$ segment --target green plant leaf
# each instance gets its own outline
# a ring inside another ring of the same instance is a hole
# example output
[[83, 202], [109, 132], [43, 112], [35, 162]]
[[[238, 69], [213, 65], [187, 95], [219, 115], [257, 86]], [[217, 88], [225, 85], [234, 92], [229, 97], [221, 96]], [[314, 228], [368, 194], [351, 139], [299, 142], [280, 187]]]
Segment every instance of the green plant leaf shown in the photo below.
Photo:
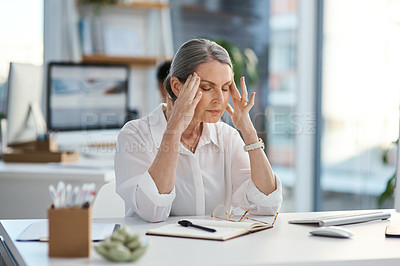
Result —
[[245, 62], [246, 72], [247, 74], [248, 80], [250, 84], [255, 84], [258, 80], [259, 76], [258, 75], [258, 59], [256, 55], [252, 49], [246, 48], [245, 50], [244, 48]]
[[377, 204], [378, 206], [378, 208], [382, 208], [383, 204], [388, 200], [392, 199], [394, 194], [395, 186], [395, 173], [387, 182], [386, 188], [384, 192], [379, 196]]
[[219, 39], [214, 41], [226, 49], [231, 59], [233, 65], [234, 79], [236, 84], [239, 84], [241, 76], [245, 76], [247, 81], [251, 86], [257, 83], [259, 77], [258, 74], [258, 59], [256, 55], [252, 49], [246, 48], [242, 50], [235, 44], [231, 42], [225, 40]]
[[[378, 201], [377, 202], [378, 208], [382, 208], [383, 204], [388, 200], [392, 199], [394, 197], [394, 193], [396, 184], [396, 174], [395, 172], [387, 182], [385, 191], [378, 197]], [[385, 164], [389, 163], [388, 162], [388, 158], [389, 148], [387, 148], [384, 152], [382, 156], [382, 159]], [[396, 140], [396, 141], [391, 144], [393, 144], [397, 145], [397, 148], [399, 148], [398, 143], [399, 145], [399, 139]]]

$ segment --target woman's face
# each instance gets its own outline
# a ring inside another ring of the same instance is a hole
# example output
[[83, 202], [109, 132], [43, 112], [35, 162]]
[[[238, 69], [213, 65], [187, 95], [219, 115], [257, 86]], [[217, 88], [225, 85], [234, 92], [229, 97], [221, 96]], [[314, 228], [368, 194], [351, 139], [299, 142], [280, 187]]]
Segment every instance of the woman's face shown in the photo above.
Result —
[[233, 73], [231, 67], [227, 64], [215, 61], [199, 64], [195, 72], [199, 75], [201, 80], [200, 82], [199, 89], [202, 93], [202, 97], [197, 106], [195, 112], [193, 119], [201, 121], [201, 122], [214, 123], [218, 122], [225, 110], [229, 100], [229, 87], [233, 79]]

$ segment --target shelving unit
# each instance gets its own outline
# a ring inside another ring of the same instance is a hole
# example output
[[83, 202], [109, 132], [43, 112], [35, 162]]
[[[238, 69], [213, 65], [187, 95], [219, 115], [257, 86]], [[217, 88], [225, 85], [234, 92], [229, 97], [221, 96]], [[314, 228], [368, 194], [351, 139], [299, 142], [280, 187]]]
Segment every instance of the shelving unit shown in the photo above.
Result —
[[[167, 59], [172, 58], [172, 35], [170, 23], [170, 5], [168, 1], [136, 1], [129, 3], [121, 3], [102, 5], [97, 15], [93, 13], [94, 5], [81, 4], [77, 4], [79, 19], [87, 19], [91, 24], [91, 30], [95, 31], [95, 24], [96, 19], [100, 23], [101, 41], [103, 42], [100, 49], [93, 48], [89, 53], [82, 51], [82, 62], [87, 63], [110, 64], [127, 64], [131, 66], [131, 81], [129, 91], [129, 104], [128, 108], [137, 110], [141, 116], [152, 111], [159, 102], [159, 94], [157, 86], [155, 73], [157, 64]], [[100, 40], [96, 38], [92, 40], [92, 45], [97, 45], [96, 40]]]
[[[159, 63], [173, 57], [173, 45], [170, 12], [171, 7], [168, 0], [135, 1], [128, 3], [121, 1], [115, 4], [103, 4], [97, 11], [94, 4], [84, 4], [80, 1], [72, 0], [55, 1], [47, 0], [44, 3], [45, 22], [44, 27], [45, 38], [44, 43], [44, 64], [51, 62], [76, 62], [100, 64], [127, 64], [131, 67], [128, 99], [128, 109], [139, 112], [139, 116], [146, 115], [154, 109], [161, 101], [156, 78], [156, 68]], [[87, 26], [86, 31], [82, 31], [83, 26]]]
[[144, 67], [151, 66], [156, 66], [157, 62], [160, 61], [160, 58], [154, 57], [126, 57], [110, 56], [103, 54], [96, 54], [92, 55], [83, 55], [82, 58], [82, 62], [87, 63], [91, 63], [112, 64], [128, 64], [132, 66], [140, 66]]
[[170, 4], [167, 2], [155, 2], [137, 1], [139, 2], [123, 3], [118, 3], [114, 6], [125, 8], [134, 8], [153, 9], [159, 9], [170, 8]]
[[[170, 24], [168, 16], [170, 7], [169, 2], [163, 1], [156, 2], [150, 1], [140, 1], [128, 3], [123, 2], [112, 4], [107, 4], [97, 7], [93, 4], [81, 4], [78, 0], [77, 5], [79, 13], [79, 19], [85, 18], [91, 20], [95, 19], [99, 21], [104, 20], [103, 23], [105, 27], [113, 22], [112, 18], [110, 23], [110, 14], [114, 14], [114, 16], [118, 16], [120, 21], [124, 16], [128, 17], [130, 16], [141, 17], [142, 20], [148, 20], [144, 23], [146, 24], [145, 34], [132, 37], [133, 31], [127, 33], [131, 34], [130, 38], [137, 38], [139, 41], [144, 42], [145, 35], [148, 36], [152, 34], [151, 28], [154, 28], [154, 25], [150, 25], [154, 20], [158, 20], [158, 25], [159, 35], [153, 33], [153, 38], [155, 42], [167, 44], [169, 40], [165, 40], [165, 35], [164, 31], [168, 32], [168, 39], [172, 35], [166, 25]], [[89, 53], [82, 51], [82, 62], [89, 63], [116, 64], [128, 64], [132, 66], [150, 67], [155, 65], [160, 61], [164, 60], [170, 56], [166, 55], [165, 51], [172, 52], [172, 47], [165, 49], [164, 53], [160, 51], [149, 51], [148, 43], [139, 48], [143, 50], [137, 55], [121, 54], [108, 54], [107, 51], [93, 51]], [[126, 24], [131, 24], [130, 28], [134, 29], [138, 23], [133, 23], [133, 19], [127, 18]], [[101, 36], [101, 41], [106, 42], [106, 37]], [[90, 25], [90, 30], [94, 31], [94, 25]], [[92, 11], [98, 7], [98, 14]], [[119, 27], [126, 29], [129, 28], [124, 25]], [[153, 15], [158, 12], [158, 16]], [[96, 39], [91, 42], [99, 41]], [[112, 40], [117, 42], [120, 40]], [[108, 43], [111, 40], [107, 39]], [[93, 38], [93, 31], [91, 35]]]

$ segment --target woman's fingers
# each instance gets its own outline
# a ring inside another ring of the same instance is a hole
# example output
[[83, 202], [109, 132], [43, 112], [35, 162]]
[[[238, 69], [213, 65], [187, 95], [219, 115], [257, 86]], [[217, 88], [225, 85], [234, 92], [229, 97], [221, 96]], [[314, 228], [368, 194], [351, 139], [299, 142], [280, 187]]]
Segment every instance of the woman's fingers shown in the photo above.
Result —
[[[253, 106], [254, 106], [255, 100], [255, 92], [253, 92], [250, 96], [250, 97], [249, 101], [244, 103], [246, 105], [238, 105], [234, 106], [239, 109], [237, 110], [243, 110], [238, 112], [241, 113], [248, 113]], [[226, 108], [227, 112], [231, 115], [235, 114], [234, 113], [234, 110], [232, 106], [228, 103], [227, 107]]]
[[200, 83], [200, 79], [196, 72], [195, 74], [189, 75], [189, 76], [186, 81], [182, 88], [182, 89], [179, 95], [180, 98], [185, 101], [192, 101], [195, 96], [198, 89]]
[[246, 88], [245, 79], [244, 77], [241, 77], [240, 81], [241, 89], [241, 98], [245, 101], [247, 101], [248, 97], [247, 86]]
[[197, 106], [198, 102], [200, 101], [202, 96], [202, 92], [201, 91], [197, 93], [195, 99], [194, 97], [193, 102], [194, 106]]
[[230, 104], [228, 102], [226, 109], [226, 110], [229, 114], [230, 115], [232, 116], [234, 112], [234, 110]]
[[182, 97], [181, 98], [185, 96], [187, 94], [187, 90], [184, 88], [187, 88], [192, 79], [192, 75], [189, 75], [184, 84], [182, 88], [179, 93], [178, 97]]
[[194, 73], [193, 78], [192, 76], [192, 81], [189, 85], [191, 86], [189, 90], [189, 100], [193, 100], [193, 98], [197, 97], [196, 93], [197, 93], [200, 83], [200, 77], [196, 74], [198, 73]]
[[257, 93], [253, 92], [250, 96], [249, 102], [247, 103], [245, 108], [246, 112], [249, 112], [252, 107], [254, 106], [255, 100], [255, 94]]
[[249, 105], [252, 104], [250, 105], [254, 105], [255, 101], [255, 98], [256, 92], [253, 92], [250, 97], [249, 101]]
[[240, 100], [241, 97], [237, 88], [235, 84], [234, 80], [232, 80], [231, 85], [229, 87], [232, 99], [232, 100], [236, 101], [234, 100]]

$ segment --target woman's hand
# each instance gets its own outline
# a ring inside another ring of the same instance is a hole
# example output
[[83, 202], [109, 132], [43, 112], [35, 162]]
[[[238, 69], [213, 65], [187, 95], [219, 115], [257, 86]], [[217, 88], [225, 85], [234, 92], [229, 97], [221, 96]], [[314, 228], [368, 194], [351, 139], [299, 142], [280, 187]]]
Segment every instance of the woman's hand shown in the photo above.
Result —
[[167, 109], [166, 114], [168, 122], [167, 130], [177, 130], [177, 134], [181, 135], [188, 126], [192, 120], [194, 113], [196, 107], [202, 96], [201, 92], [196, 93], [198, 90], [200, 82], [200, 77], [195, 73], [189, 76], [186, 81], [179, 93], [178, 97], [173, 103], [172, 99], [168, 96], [167, 103]]
[[[241, 95], [233, 81], [230, 87], [230, 91], [234, 108], [228, 104], [226, 109], [232, 118], [235, 127], [241, 131], [243, 139], [246, 145], [252, 144], [258, 141], [257, 133], [250, 119], [249, 112], [255, 101], [255, 92], [252, 93], [248, 102], [247, 101], [248, 92], [245, 84], [244, 77], [240, 78], [241, 88]], [[270, 165], [268, 158], [262, 149], [256, 149], [248, 152], [250, 160], [251, 178], [254, 184], [260, 191], [266, 195], [268, 195], [276, 189], [276, 182], [275, 175]]]
[[255, 130], [250, 118], [249, 111], [253, 107], [255, 100], [255, 92], [252, 93], [249, 100], [247, 100], [248, 95], [247, 88], [245, 82], [244, 77], [241, 77], [240, 81], [241, 87], [241, 95], [239, 92], [233, 80], [229, 88], [232, 99], [233, 107], [229, 104], [227, 105], [226, 110], [230, 114], [233, 123], [235, 127], [243, 133], [248, 133], [253, 131], [254, 132]]

